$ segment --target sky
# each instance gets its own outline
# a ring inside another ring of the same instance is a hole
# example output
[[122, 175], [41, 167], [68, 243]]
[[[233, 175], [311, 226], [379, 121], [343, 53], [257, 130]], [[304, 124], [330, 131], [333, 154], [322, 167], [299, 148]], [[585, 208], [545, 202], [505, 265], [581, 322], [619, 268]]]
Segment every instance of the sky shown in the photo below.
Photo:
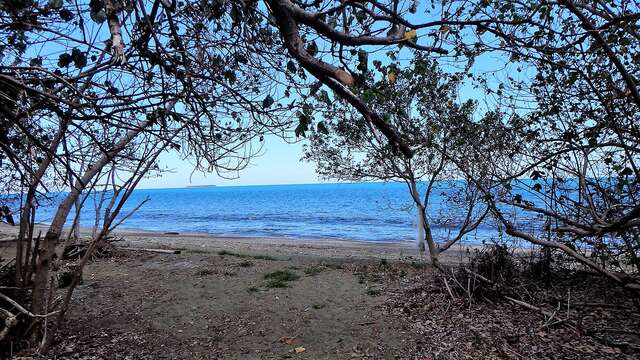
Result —
[[[303, 149], [304, 139], [294, 144], [286, 143], [281, 139], [275, 136], [265, 136], [263, 155], [251, 159], [251, 164], [232, 179], [225, 179], [214, 173], [206, 173], [195, 171], [193, 165], [173, 152], [163, 154], [160, 158], [160, 167], [170, 169], [159, 177], [144, 179], [138, 187], [143, 188], [179, 188], [196, 185], [237, 186], [286, 184], [310, 184], [324, 182], [335, 182], [335, 180], [325, 180], [318, 177], [315, 172], [315, 164], [300, 160], [303, 155]], [[486, 103], [487, 98], [482, 90], [472, 88], [468, 83], [459, 90], [459, 101], [474, 99], [479, 101], [479, 109], [483, 112], [491, 108], [491, 104]], [[490, 55], [481, 57], [477, 60], [474, 67], [474, 71], [487, 71], [502, 62]]]
[[225, 179], [213, 173], [194, 172], [192, 164], [173, 153], [165, 153], [160, 158], [161, 168], [167, 168], [171, 170], [162, 174], [160, 178], [149, 178], [142, 181], [139, 188], [178, 188], [195, 185], [237, 186], [287, 184], [306, 184], [322, 182], [315, 174], [315, 164], [300, 160], [303, 155], [302, 147], [303, 143], [288, 144], [276, 137], [265, 137], [265, 144], [264, 154], [253, 159], [248, 167], [240, 172], [238, 177], [234, 179]]
[[[300, 160], [303, 155], [302, 147], [305, 140], [294, 144], [288, 144], [276, 136], [267, 136], [264, 143], [265, 147], [262, 155], [251, 160], [251, 164], [233, 179], [225, 179], [213, 173], [194, 172], [192, 164], [180, 158], [177, 154], [171, 153], [163, 154], [160, 159], [160, 165], [171, 170], [162, 174], [159, 178], [144, 179], [138, 188], [176, 188], [194, 185], [237, 186], [256, 185], [293, 184], [307, 184], [323, 182], [335, 182], [335, 180], [322, 180], [315, 174], [315, 164]], [[486, 54], [477, 58], [470, 72], [479, 73], [493, 73], [496, 69], [500, 69], [514, 77], [531, 77], [532, 73], [517, 74], [504, 68], [504, 55]], [[473, 87], [467, 83], [459, 90], [459, 101], [474, 99], [478, 101], [478, 110], [483, 113], [488, 110], [492, 110], [496, 106], [486, 96], [483, 91]], [[384, 57], [384, 50], [370, 55], [369, 64], [375, 59], [387, 61]], [[500, 80], [489, 77], [489, 85], [494, 88]], [[420, 15], [413, 15], [418, 17], [417, 22], [424, 21]], [[441, 63], [442, 68], [447, 71], [448, 65]]]

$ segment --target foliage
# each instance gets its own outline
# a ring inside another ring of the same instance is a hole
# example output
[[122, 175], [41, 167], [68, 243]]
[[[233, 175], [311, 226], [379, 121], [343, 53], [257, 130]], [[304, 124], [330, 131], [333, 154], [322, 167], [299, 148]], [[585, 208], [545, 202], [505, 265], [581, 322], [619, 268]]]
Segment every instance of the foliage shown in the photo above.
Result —
[[[156, 160], [163, 151], [177, 151], [200, 169], [234, 177], [260, 149], [265, 134], [313, 138], [308, 157], [317, 161], [323, 174], [345, 179], [383, 178], [416, 181], [426, 176], [431, 180], [459, 176], [466, 180], [462, 200], [473, 209], [488, 209], [507, 235], [559, 250], [628, 289], [640, 290], [638, 178], [640, 106], [639, 5], [636, 0], [534, 2], [507, 2], [492, 0], [382, 2], [278, 0], [129, 1], [103, 0], [0, 0], [0, 164], [2, 195], [23, 193], [13, 211], [20, 214], [20, 232], [17, 244], [16, 284], [32, 288], [31, 312], [46, 315], [48, 282], [55, 278], [54, 255], [71, 208], [81, 209], [85, 197], [106, 183], [120, 194], [105, 202], [114, 206], [103, 219], [93, 245], [118, 223], [114, 218], [142, 177], [162, 170]], [[48, 191], [69, 189], [44, 237], [37, 242], [33, 232], [33, 221], [38, 202]], [[477, 114], [477, 104], [455, 102], [458, 85], [484, 90], [483, 114]], [[45, 352], [56, 329], [45, 333], [42, 322], [33, 316], [32, 342]], [[473, 210], [467, 215], [469, 229], [485, 216]], [[447, 66], [447, 73], [436, 71], [434, 57]], [[428, 205], [410, 190], [418, 208]]]
[[[433, 261], [437, 261], [437, 253], [448, 248], [478, 226], [487, 212], [481, 204], [480, 194], [458, 169], [455, 162], [449, 157], [464, 158], [463, 152], [477, 125], [473, 118], [476, 104], [470, 100], [461, 103], [456, 99], [462, 76], [458, 74], [448, 74], [441, 70], [436, 62], [417, 54], [410, 65], [401, 68], [399, 62], [384, 66], [379, 62], [374, 62], [375, 69], [369, 70], [362, 74], [361, 84], [354, 88], [371, 109], [383, 115], [384, 119], [397, 133], [404, 143], [412, 149], [413, 155], [409, 160], [398, 152], [359, 114], [351, 112], [344, 102], [337, 101], [325, 103], [322, 117], [310, 139], [310, 146], [305, 148], [305, 159], [316, 163], [317, 173], [326, 178], [356, 181], [368, 180], [401, 181], [407, 183], [409, 196], [415, 204], [419, 215], [419, 227], [425, 228], [418, 240], [423, 251], [425, 238]], [[445, 218], [456, 218], [457, 233], [439, 245], [435, 242], [431, 233], [431, 225]], [[436, 195], [448, 202], [448, 214], [435, 214], [427, 207]], [[328, 95], [321, 92], [314, 97], [317, 102], [324, 102]], [[392, 79], [383, 75], [394, 73]]]

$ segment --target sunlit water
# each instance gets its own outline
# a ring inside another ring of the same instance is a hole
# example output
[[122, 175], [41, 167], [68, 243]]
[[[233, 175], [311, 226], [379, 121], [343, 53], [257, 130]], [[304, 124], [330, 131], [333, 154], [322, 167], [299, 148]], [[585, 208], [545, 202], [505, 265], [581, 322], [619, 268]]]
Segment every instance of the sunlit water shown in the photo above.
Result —
[[[123, 228], [164, 231], [209, 233], [213, 235], [298, 238], [347, 239], [382, 242], [395, 241], [413, 241], [416, 236], [416, 214], [406, 186], [402, 183], [343, 183], [334, 184], [253, 186], [136, 190], [122, 212], [126, 213], [146, 198], [151, 199], [123, 224]], [[432, 216], [435, 238], [440, 241], [454, 235], [463, 213], [452, 204], [443, 200], [452, 190], [446, 184], [441, 184], [431, 201], [429, 212]], [[484, 224], [464, 238], [466, 243], [475, 244], [497, 236], [497, 232], [491, 224]], [[82, 216], [82, 226], [92, 226], [95, 217], [92, 201], [88, 201]], [[39, 210], [37, 221], [46, 222], [51, 220], [55, 207], [55, 202]]]

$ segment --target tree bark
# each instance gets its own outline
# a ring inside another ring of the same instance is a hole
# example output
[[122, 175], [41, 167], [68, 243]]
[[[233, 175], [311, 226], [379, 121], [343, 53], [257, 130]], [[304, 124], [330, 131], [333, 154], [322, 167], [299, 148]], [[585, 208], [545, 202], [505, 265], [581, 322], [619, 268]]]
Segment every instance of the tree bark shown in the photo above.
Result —
[[[51, 142], [43, 160], [38, 167], [31, 180], [27, 191], [27, 195], [20, 214], [20, 223], [19, 234], [16, 246], [16, 283], [18, 286], [23, 284], [23, 276], [26, 272], [22, 270], [23, 262], [23, 243], [26, 237], [30, 242], [32, 239], [32, 234], [29, 234], [31, 226], [30, 227], [31, 212], [37, 189], [43, 178], [61, 142], [68, 126], [67, 122], [63, 121]], [[26, 254], [25, 263], [30, 257]]]
[[[439, 256], [440, 251], [437, 245], [435, 244], [432, 233], [431, 228], [426, 215], [426, 208], [420, 200], [420, 197], [415, 180], [409, 180], [411, 190], [411, 194], [418, 211], [419, 229], [422, 228], [423, 238], [418, 240], [419, 249], [422, 255], [424, 251], [425, 241], [429, 251], [429, 255], [433, 266], [440, 267]], [[417, 232], [420, 236], [420, 231]]]
[[[45, 308], [46, 302], [45, 295], [51, 262], [60, 238], [61, 233], [69, 213], [80, 193], [97, 173], [135, 138], [140, 133], [153, 122], [150, 120], [145, 120], [129, 131], [107, 152], [91, 166], [87, 170], [76, 182], [72, 189], [59, 206], [48, 230], [39, 247], [33, 286], [32, 301], [32, 313], [37, 314], [42, 314]], [[33, 337], [38, 338], [41, 328], [40, 323], [34, 324]], [[44, 353], [47, 349], [39, 349]]]

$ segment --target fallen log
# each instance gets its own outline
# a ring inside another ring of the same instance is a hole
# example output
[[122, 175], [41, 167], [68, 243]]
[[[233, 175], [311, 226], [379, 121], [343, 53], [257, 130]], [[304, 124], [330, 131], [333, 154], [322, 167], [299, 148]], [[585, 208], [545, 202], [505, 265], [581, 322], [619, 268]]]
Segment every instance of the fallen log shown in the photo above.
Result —
[[122, 247], [118, 249], [133, 251], [156, 252], [155, 253], [176, 254], [180, 254], [182, 250], [164, 249], [143, 248]]

